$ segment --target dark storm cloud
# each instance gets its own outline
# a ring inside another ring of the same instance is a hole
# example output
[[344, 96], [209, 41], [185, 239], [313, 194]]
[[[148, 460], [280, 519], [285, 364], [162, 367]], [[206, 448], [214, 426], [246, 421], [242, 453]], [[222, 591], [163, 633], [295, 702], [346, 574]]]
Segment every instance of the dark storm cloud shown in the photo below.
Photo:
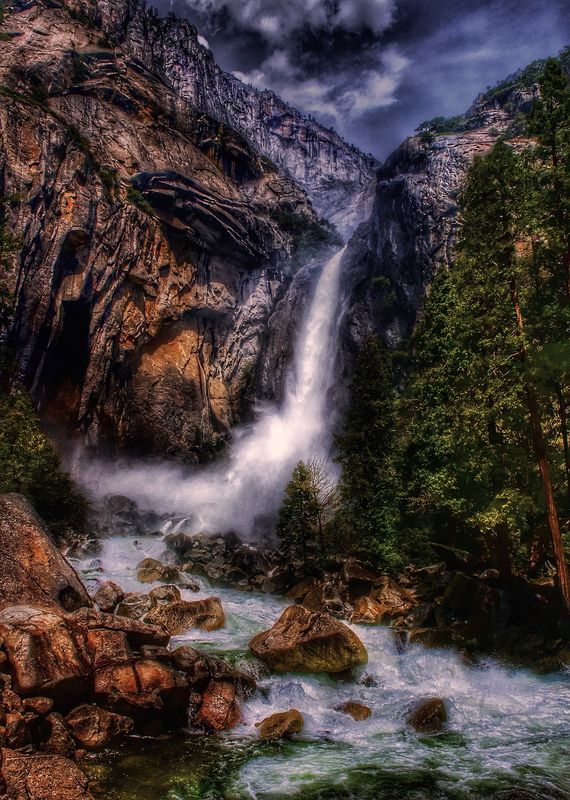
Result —
[[425, 118], [463, 112], [477, 93], [531, 61], [555, 53], [567, 44], [570, 16], [566, 0], [480, 0], [476, 2], [453, 0], [228, 0], [154, 0], [159, 9], [190, 17], [208, 42], [221, 66], [260, 88], [270, 88], [301, 109], [342, 133], [349, 140], [382, 159]]

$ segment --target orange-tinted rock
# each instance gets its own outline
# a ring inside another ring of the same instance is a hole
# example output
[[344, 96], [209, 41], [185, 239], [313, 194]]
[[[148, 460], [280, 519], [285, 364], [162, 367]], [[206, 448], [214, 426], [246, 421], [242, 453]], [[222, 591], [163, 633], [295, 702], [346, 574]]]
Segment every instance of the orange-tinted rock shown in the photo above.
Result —
[[261, 739], [268, 741], [280, 739], [302, 731], [304, 726], [304, 720], [302, 715], [297, 709], [293, 709], [286, 712], [278, 712], [268, 717], [261, 722], [255, 724], [259, 731], [259, 735]]
[[48, 715], [45, 721], [49, 726], [49, 735], [47, 740], [43, 746], [43, 750], [48, 753], [73, 758], [75, 753], [75, 745], [62, 716], [55, 712]]
[[336, 710], [340, 711], [349, 715], [356, 721], [362, 721], [369, 718], [371, 715], [371, 709], [366, 705], [353, 701], [347, 701], [336, 708]]
[[379, 586], [371, 592], [371, 598], [377, 602], [381, 608], [381, 615], [382, 621], [388, 621], [396, 617], [407, 614], [415, 603], [415, 599], [413, 593], [397, 584], [392, 578], [385, 576], [379, 580]]
[[234, 684], [226, 681], [211, 681], [204, 694], [198, 717], [199, 722], [214, 731], [228, 730], [234, 727], [239, 721], [241, 714]]
[[32, 606], [38, 609], [57, 611], [62, 609], [71, 610], [91, 605], [91, 600], [74, 570], [56, 548], [43, 522], [23, 496], [15, 494], [2, 494], [0, 500], [0, 610], [12, 606]]
[[350, 623], [367, 624], [376, 624], [380, 622], [384, 608], [375, 600], [366, 596], [358, 598], [354, 603], [353, 610], [350, 619]]
[[87, 631], [87, 645], [92, 658], [93, 667], [96, 669], [116, 663], [128, 661], [132, 658], [133, 654], [128, 642], [126, 634], [122, 631], [118, 631], [105, 629], [96, 629]]
[[102, 709], [95, 705], [84, 704], [72, 710], [66, 717], [66, 722], [75, 741], [82, 747], [89, 750], [95, 750], [104, 747], [112, 742], [129, 735], [134, 727], [134, 721], [128, 717]]
[[3, 785], [4, 796], [12, 800], [93, 800], [88, 788], [88, 781], [85, 775], [71, 760], [58, 755], [36, 754], [26, 754], [3, 748], [0, 751], [0, 781]]
[[168, 642], [170, 637], [167, 631], [159, 625], [155, 625], [114, 615], [96, 611], [92, 609], [82, 609], [67, 617], [71, 622], [87, 629], [105, 629], [113, 631], [121, 631], [125, 633], [129, 642], [135, 649], [145, 644], [152, 644], [164, 647]]
[[39, 696], [37, 697], [29, 697], [24, 699], [23, 702], [24, 709], [33, 713], [39, 716], [44, 716], [50, 713], [53, 709], [54, 703], [53, 699]]
[[444, 701], [440, 698], [431, 698], [421, 702], [412, 712], [408, 718], [408, 723], [417, 731], [421, 733], [435, 733], [442, 730], [447, 719], [447, 711]]
[[111, 581], [105, 581], [98, 589], [93, 598], [99, 609], [103, 612], [112, 612], [115, 608], [124, 598], [124, 592], [118, 585]]
[[325, 613], [312, 613], [301, 606], [291, 606], [285, 610], [279, 619], [271, 629], [256, 635], [249, 644], [252, 653], [278, 672], [296, 671], [301, 672], [342, 672], [354, 667], [367, 663], [368, 657], [365, 646], [350, 628]]

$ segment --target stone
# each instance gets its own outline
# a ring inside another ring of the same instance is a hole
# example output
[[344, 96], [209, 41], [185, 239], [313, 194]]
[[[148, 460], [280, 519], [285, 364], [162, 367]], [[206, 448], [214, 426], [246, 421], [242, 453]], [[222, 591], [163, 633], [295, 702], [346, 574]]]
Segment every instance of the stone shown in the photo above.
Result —
[[95, 698], [99, 704], [119, 713], [129, 716], [138, 712], [155, 712], [164, 709], [166, 713], [185, 713], [190, 693], [189, 683], [181, 674], [165, 664], [150, 659], [134, 658], [130, 662], [109, 665], [95, 671], [94, 686]]
[[84, 692], [91, 669], [91, 660], [86, 644], [85, 630], [71, 624], [59, 614], [24, 606], [5, 608], [0, 614], [0, 634], [4, 640], [4, 645], [16, 691], [24, 695], [42, 695], [62, 697], [71, 694]]
[[144, 616], [145, 622], [162, 626], [172, 635], [177, 635], [195, 627], [210, 631], [223, 627], [225, 623], [225, 615], [220, 600], [214, 597], [210, 597], [205, 599], [196, 601], [189, 601], [179, 600], [166, 605], [157, 606]]
[[49, 611], [73, 610], [83, 606], [91, 606], [91, 601], [77, 574], [56, 548], [43, 521], [35, 512], [27, 499], [17, 494], [2, 494], [0, 498], [0, 602], [0, 610], [12, 606], [28, 606]]
[[139, 620], [154, 606], [150, 595], [140, 592], [126, 593], [124, 598], [118, 605], [115, 611], [116, 615], [125, 617], [130, 619]]
[[0, 781], [6, 798], [17, 800], [94, 800], [88, 789], [88, 780], [82, 771], [69, 759], [58, 755], [40, 754], [26, 754], [2, 747], [0, 751]]
[[301, 606], [289, 606], [272, 628], [254, 636], [249, 645], [250, 649], [255, 656], [278, 672], [321, 672], [338, 673], [366, 663], [368, 659], [366, 648], [352, 630], [326, 613], [311, 612]]
[[123, 599], [125, 595], [121, 588], [118, 585], [111, 581], [105, 581], [98, 589], [93, 598], [99, 609], [104, 612], [112, 612]]
[[349, 558], [344, 560], [342, 564], [341, 575], [343, 582], [348, 587], [349, 597], [353, 600], [358, 597], [369, 593], [378, 583], [382, 576], [375, 570], [358, 560], [353, 558]]
[[415, 599], [413, 593], [397, 584], [393, 579], [387, 576], [384, 576], [378, 580], [378, 587], [371, 592], [370, 597], [378, 603], [381, 607], [381, 620], [385, 622], [389, 621], [399, 616], [406, 615], [415, 603]]
[[66, 717], [66, 723], [76, 743], [87, 750], [97, 750], [129, 735], [134, 730], [134, 721], [129, 717], [104, 710], [95, 705], [84, 704], [73, 709]]
[[383, 612], [383, 607], [375, 600], [367, 596], [363, 596], [356, 599], [353, 606], [353, 611], [350, 617], [350, 623], [369, 624], [376, 624], [380, 622]]
[[172, 583], [152, 589], [149, 593], [149, 597], [152, 601], [154, 605], [165, 605], [177, 601], [181, 599], [180, 589]]
[[24, 698], [23, 702], [23, 706], [26, 711], [29, 711], [39, 716], [45, 716], [51, 712], [54, 706], [54, 702], [52, 698], [37, 696], [39, 697], [32, 697]]
[[125, 631], [102, 629], [88, 630], [87, 637], [87, 646], [92, 658], [92, 665], [96, 669], [116, 663], [128, 661], [134, 656], [130, 646]]
[[49, 735], [42, 747], [45, 752], [66, 757], [67, 758], [73, 758], [75, 753], [75, 744], [60, 713], [52, 712], [45, 718], [45, 722], [50, 726], [50, 730]]
[[82, 609], [67, 616], [68, 621], [90, 630], [97, 629], [104, 629], [124, 632], [129, 642], [135, 649], [145, 644], [164, 646], [168, 643], [170, 637], [166, 629], [158, 625], [96, 611], [92, 609]]
[[408, 724], [420, 733], [432, 734], [442, 731], [447, 720], [447, 711], [444, 701], [440, 698], [429, 698], [418, 704], [408, 717]]
[[362, 721], [369, 718], [372, 713], [371, 709], [366, 705], [353, 701], [348, 701], [338, 706], [337, 706], [335, 710], [340, 711], [349, 715], [356, 721]]
[[291, 600], [301, 602], [306, 596], [308, 594], [318, 586], [318, 579], [313, 576], [304, 578], [293, 586], [291, 589], [286, 592], [286, 597]]
[[198, 721], [209, 729], [217, 732], [231, 729], [239, 722], [241, 714], [235, 685], [227, 681], [211, 681], [204, 693], [198, 716]]
[[170, 651], [165, 647], [161, 647], [154, 645], [144, 645], [140, 647], [140, 655], [146, 659], [153, 659], [170, 664], [172, 659]]
[[263, 581], [261, 586], [261, 590], [266, 593], [277, 594], [284, 593], [293, 586], [296, 581], [296, 577], [295, 573], [290, 567], [278, 565], [271, 570]]
[[540, 794], [521, 788], [514, 788], [501, 791], [492, 796], [491, 800], [552, 800], [552, 796]]
[[140, 582], [144, 583], [160, 581], [167, 583], [171, 583], [179, 579], [179, 574], [177, 568], [164, 565], [155, 559], [150, 558], [146, 558], [137, 564], [137, 578]]
[[295, 709], [284, 712], [280, 712], [273, 714], [256, 724], [255, 728], [259, 728], [259, 737], [266, 741], [271, 741], [287, 737], [293, 734], [297, 734], [302, 732], [304, 725], [304, 719], [301, 713]]

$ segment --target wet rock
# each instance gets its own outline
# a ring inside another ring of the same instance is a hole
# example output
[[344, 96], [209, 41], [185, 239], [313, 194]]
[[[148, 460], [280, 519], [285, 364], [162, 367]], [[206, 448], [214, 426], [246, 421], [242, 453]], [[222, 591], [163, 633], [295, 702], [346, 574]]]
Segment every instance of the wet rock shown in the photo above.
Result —
[[84, 704], [73, 709], [66, 717], [67, 726], [78, 745], [88, 750], [96, 750], [106, 746], [119, 739], [126, 737], [133, 731], [134, 722], [131, 718], [102, 709], [95, 705]]
[[190, 692], [188, 681], [179, 673], [167, 665], [160, 662], [147, 659], [136, 658], [126, 663], [114, 664], [95, 670], [94, 683], [95, 698], [100, 705], [131, 717], [139, 712], [150, 712], [154, 715], [156, 711], [185, 714]]
[[275, 594], [283, 593], [292, 587], [296, 580], [295, 572], [289, 567], [280, 565], [273, 568], [267, 575], [262, 584], [261, 588], [263, 592]]
[[431, 698], [421, 702], [411, 713], [408, 718], [408, 722], [417, 732], [424, 733], [436, 733], [442, 730], [447, 720], [447, 711], [444, 701], [440, 698]]
[[257, 723], [255, 727], [259, 729], [259, 737], [266, 741], [271, 741], [287, 737], [293, 734], [301, 733], [304, 726], [304, 719], [301, 713], [295, 709], [284, 712], [279, 712], [272, 715]]
[[144, 645], [140, 647], [140, 653], [143, 658], [148, 659], [153, 659], [170, 664], [172, 659], [171, 653], [167, 648], [154, 645]]
[[59, 755], [37, 754], [26, 754], [2, 747], [0, 751], [0, 777], [5, 797], [15, 800], [94, 800], [88, 789], [88, 780], [82, 771], [70, 760]]
[[384, 608], [376, 601], [369, 597], [365, 596], [356, 599], [353, 606], [353, 611], [350, 617], [350, 623], [367, 624], [376, 624], [380, 622]]
[[360, 596], [368, 594], [378, 583], [382, 577], [380, 573], [358, 560], [353, 558], [348, 558], [342, 563], [341, 576], [344, 583], [348, 588], [349, 596], [352, 601]]
[[294, 585], [291, 589], [286, 592], [286, 597], [294, 601], [301, 602], [306, 596], [308, 594], [318, 586], [318, 578], [311, 576], [303, 579]]
[[214, 597], [196, 601], [187, 601], [181, 600], [162, 606], [157, 606], [145, 615], [145, 622], [165, 627], [171, 635], [177, 635], [194, 627], [200, 628], [209, 631], [223, 627], [225, 623], [225, 615], [220, 600]]
[[91, 656], [93, 667], [98, 668], [114, 663], [131, 660], [133, 654], [125, 632], [117, 630], [95, 629], [87, 632], [87, 646]]
[[545, 795], [535, 793], [535, 792], [520, 788], [515, 788], [498, 792], [492, 796], [492, 800], [552, 800], [552, 798]]
[[321, 672], [338, 673], [368, 662], [366, 647], [349, 628], [327, 614], [310, 612], [302, 606], [292, 606], [286, 609], [272, 628], [255, 636], [251, 641], [249, 646], [253, 654], [278, 672], [298, 671], [303, 672]]
[[408, 590], [399, 585], [391, 577], [384, 576], [378, 580], [378, 588], [374, 589], [370, 596], [374, 600], [381, 606], [381, 617], [382, 621], [387, 621], [406, 614], [410, 611], [415, 602], [413, 594]]
[[146, 558], [137, 564], [137, 578], [140, 582], [145, 583], [160, 581], [167, 583], [173, 583], [179, 579], [179, 571], [174, 567], [164, 565], [155, 559], [150, 558]]
[[170, 584], [164, 585], [166, 586], [157, 587], [149, 592], [149, 597], [154, 605], [165, 605], [177, 601], [181, 599], [180, 591], [177, 586]]
[[16, 691], [24, 695], [46, 694], [52, 696], [84, 691], [84, 687], [91, 670], [90, 658], [83, 633], [65, 619], [61, 615], [24, 606], [3, 609], [0, 613], [0, 634], [4, 640], [4, 645]]
[[353, 701], [348, 701], [338, 706], [337, 706], [335, 710], [340, 711], [349, 715], [356, 721], [362, 721], [369, 718], [372, 713], [371, 709], [366, 705]]
[[49, 735], [42, 748], [45, 752], [69, 758], [73, 758], [75, 753], [75, 745], [61, 714], [53, 712], [46, 717], [45, 721], [49, 726]]
[[210, 680], [211, 674], [210, 664], [208, 658], [190, 646], [188, 645], [182, 645], [171, 652], [173, 666], [187, 673], [187, 679], [193, 686], [200, 685], [203, 681], [204, 684]]
[[57, 550], [43, 522], [23, 496], [16, 494], [2, 494], [0, 498], [0, 601], [0, 610], [12, 606], [31, 606], [49, 611], [73, 610], [83, 606], [91, 606], [91, 600], [74, 570]]
[[164, 646], [168, 643], [170, 637], [167, 631], [159, 625], [102, 613], [91, 609], [81, 609], [73, 614], [67, 615], [66, 619], [89, 630], [102, 629], [125, 632], [130, 644], [136, 649], [145, 644]]
[[37, 696], [39, 697], [32, 697], [24, 698], [23, 703], [24, 709], [33, 713], [39, 716], [45, 716], [51, 712], [54, 706], [54, 702], [52, 698]]
[[139, 620], [153, 607], [153, 602], [149, 595], [141, 592], [134, 592], [132, 593], [127, 593], [122, 601], [118, 605], [115, 613], [119, 616], [126, 617], [130, 619]]
[[115, 583], [111, 581], [105, 581], [98, 589], [93, 598], [99, 609], [104, 612], [112, 612], [123, 599], [125, 595], [121, 588]]
[[302, 602], [303, 607], [311, 611], [316, 611], [325, 612], [339, 618], [345, 617], [347, 609], [340, 595], [339, 585], [333, 581], [327, 581], [325, 582], [319, 582], [316, 587], [306, 594]]
[[211, 681], [204, 694], [198, 717], [199, 722], [213, 731], [220, 731], [232, 729], [239, 721], [241, 714], [235, 685], [227, 681]]

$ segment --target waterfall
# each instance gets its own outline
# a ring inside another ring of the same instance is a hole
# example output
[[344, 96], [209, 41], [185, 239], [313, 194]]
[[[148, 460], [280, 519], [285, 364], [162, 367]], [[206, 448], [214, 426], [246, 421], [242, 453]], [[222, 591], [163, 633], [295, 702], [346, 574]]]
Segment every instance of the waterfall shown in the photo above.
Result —
[[171, 465], [159, 464], [104, 468], [81, 465], [80, 476], [89, 485], [96, 484], [98, 493], [126, 494], [144, 508], [186, 515], [193, 530], [216, 532], [231, 528], [246, 536], [256, 535], [264, 526], [263, 521], [273, 517], [280, 503], [285, 485], [296, 462], [313, 457], [328, 459], [332, 434], [327, 423], [327, 394], [334, 380], [336, 355], [338, 347], [340, 279], [344, 247], [324, 264], [295, 346], [292, 368], [287, 380], [284, 400], [280, 406], [261, 408], [254, 423], [235, 432], [228, 459], [221, 465], [189, 473]]

